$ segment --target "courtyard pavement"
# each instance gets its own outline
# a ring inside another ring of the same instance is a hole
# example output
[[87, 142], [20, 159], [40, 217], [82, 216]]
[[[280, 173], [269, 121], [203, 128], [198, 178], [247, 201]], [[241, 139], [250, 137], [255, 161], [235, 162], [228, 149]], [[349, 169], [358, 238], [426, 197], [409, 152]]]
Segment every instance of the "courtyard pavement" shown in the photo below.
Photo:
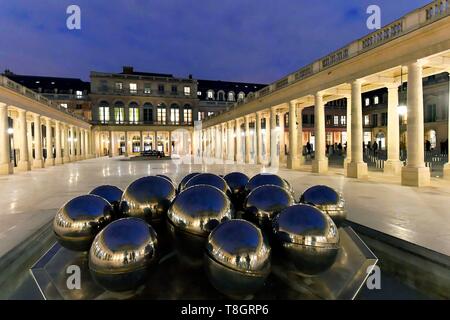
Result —
[[[53, 218], [59, 207], [75, 196], [87, 193], [96, 186], [103, 184], [111, 184], [123, 188], [137, 178], [147, 175], [164, 174], [169, 176], [177, 183], [189, 172], [203, 171], [224, 174], [234, 171], [241, 171], [250, 176], [262, 171], [270, 171], [270, 169], [255, 165], [217, 164], [202, 165], [198, 164], [178, 164], [169, 160], [141, 161], [131, 161], [121, 158], [103, 158], [91, 159], [49, 168], [0, 177], [0, 257], [20, 243]], [[325, 184], [335, 188], [343, 193], [348, 211], [348, 219], [352, 221], [433, 250], [450, 255], [450, 182], [437, 178], [432, 178], [432, 186], [420, 189], [400, 186], [400, 177], [388, 177], [376, 172], [371, 172], [368, 181], [360, 181], [345, 178], [342, 169], [330, 168], [328, 175], [318, 175], [308, 172], [311, 167], [305, 166], [298, 171], [279, 168], [278, 174], [288, 180], [294, 188], [297, 200], [305, 189], [316, 184]]]

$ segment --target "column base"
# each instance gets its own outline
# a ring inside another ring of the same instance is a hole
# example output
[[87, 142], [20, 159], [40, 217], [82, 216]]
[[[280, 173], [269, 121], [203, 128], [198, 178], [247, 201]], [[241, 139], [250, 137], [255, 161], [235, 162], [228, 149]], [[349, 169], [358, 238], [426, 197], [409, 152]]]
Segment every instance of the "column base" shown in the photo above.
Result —
[[41, 169], [39, 168], [44, 168], [44, 163], [42, 159], [35, 159], [34, 158], [32, 167], [34, 168]]
[[328, 159], [323, 159], [325, 160], [313, 160], [312, 163], [312, 172], [321, 174], [322, 173], [327, 173], [328, 171]]
[[443, 168], [443, 178], [446, 180], [450, 180], [450, 162], [449, 162], [445, 164]]
[[63, 164], [63, 159], [61, 158], [55, 158], [54, 161], [55, 165], [59, 165]]
[[384, 162], [384, 173], [386, 174], [393, 175], [397, 176], [401, 174], [402, 166], [403, 168], [403, 163], [399, 160], [388, 160]]
[[30, 171], [31, 169], [31, 163], [28, 161], [19, 161], [18, 165], [17, 166], [17, 170], [22, 172], [23, 171]]
[[300, 158], [296, 157], [294, 158], [288, 157], [287, 162], [287, 168], [289, 169], [296, 170], [300, 168], [301, 163]]
[[52, 158], [50, 159], [46, 159], [44, 162], [44, 166], [46, 167], [50, 167], [55, 165], [54, 159]]
[[401, 184], [405, 186], [422, 187], [430, 185], [430, 171], [428, 167], [410, 167], [406, 166], [401, 169]]
[[366, 163], [364, 162], [349, 162], [347, 165], [346, 176], [349, 178], [364, 179], [368, 177], [368, 168]]
[[0, 164], [0, 175], [5, 175], [12, 174], [13, 172], [13, 167], [12, 163], [9, 163], [5, 164]]

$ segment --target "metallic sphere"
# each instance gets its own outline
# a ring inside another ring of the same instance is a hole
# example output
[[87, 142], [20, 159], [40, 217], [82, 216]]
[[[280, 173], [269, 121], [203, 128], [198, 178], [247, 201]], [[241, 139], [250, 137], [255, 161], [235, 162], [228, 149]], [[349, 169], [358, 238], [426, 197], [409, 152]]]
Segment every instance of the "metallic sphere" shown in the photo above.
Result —
[[292, 263], [296, 271], [305, 275], [315, 275], [324, 271], [331, 267], [335, 261], [339, 250], [339, 234], [336, 226], [329, 216], [315, 207], [309, 205], [301, 204], [292, 206], [283, 210], [273, 221], [273, 230], [276, 242], [281, 248], [281, 250], [286, 260]]
[[193, 177], [199, 174], [201, 174], [197, 172], [193, 172], [195, 173], [190, 173], [183, 178], [178, 186], [178, 192], [180, 192], [184, 189], [187, 182]]
[[166, 179], [172, 183], [173, 183], [172, 179], [169, 177], [165, 175], [159, 174], [158, 174], [155, 176], [165, 178]]
[[249, 177], [242, 173], [238, 172], [233, 172], [224, 176], [224, 179], [227, 183], [231, 191], [231, 195], [230, 197], [236, 210], [241, 210], [243, 207], [243, 203], [247, 195], [245, 187], [249, 180]]
[[110, 224], [99, 233], [95, 238], [92, 244], [89, 254], [89, 268], [94, 279], [97, 283], [107, 290], [114, 291], [127, 291], [136, 289], [141, 285], [145, 283], [150, 267], [158, 262], [159, 256], [157, 235], [153, 228], [143, 220], [138, 218], [125, 218], [114, 221]]
[[287, 182], [287, 181], [277, 175], [269, 173], [261, 173], [252, 177], [247, 184], [246, 187], [247, 192], [250, 192], [256, 188], [265, 185], [275, 185], [285, 189], [291, 192], [293, 190], [290, 186]]
[[243, 220], [231, 220], [222, 223], [212, 231], [208, 238], [205, 254], [205, 265], [207, 276], [214, 287], [219, 291], [228, 296], [236, 298], [242, 298], [253, 294], [264, 286], [265, 281], [271, 270], [271, 249], [262, 233], [260, 229], [250, 222]]
[[270, 230], [272, 225], [272, 219], [285, 208], [294, 204], [294, 199], [291, 193], [285, 189], [274, 185], [263, 185], [252, 190], [247, 197], [244, 206], [244, 217], [249, 220], [256, 223], [265, 230]]
[[91, 244], [98, 232], [112, 220], [113, 209], [110, 203], [102, 197], [95, 195], [81, 195], [67, 202], [60, 208], [55, 217], [53, 223], [53, 229], [58, 242], [64, 247], [71, 250], [80, 251], [86, 251], [90, 249]]
[[116, 204], [115, 203], [119, 204], [121, 200], [123, 192], [121, 189], [115, 186], [109, 185], [103, 185], [93, 189], [90, 193], [90, 194], [97, 195], [104, 198], [105, 199], [112, 204]]
[[219, 223], [234, 218], [234, 211], [230, 201], [224, 193], [215, 187], [207, 185], [196, 185], [186, 189], [179, 194], [171, 206], [168, 211], [168, 227], [174, 241], [175, 246], [180, 256], [187, 258], [194, 265], [201, 261], [205, 244], [209, 234]]
[[164, 178], [155, 176], [148, 176], [136, 180], [129, 185], [125, 190], [122, 199], [121, 208], [125, 216], [142, 218], [143, 219], [150, 223], [157, 223], [163, 220], [171, 203], [177, 194], [174, 186], [171, 182]]
[[318, 208], [326, 213], [330, 216], [337, 226], [341, 225], [346, 218], [345, 202], [341, 194], [332, 188], [324, 185], [318, 185], [310, 188], [305, 191], [300, 198], [300, 202], [303, 203], [312, 205]]
[[195, 185], [208, 185], [213, 186], [217, 188], [226, 194], [230, 196], [231, 192], [225, 180], [221, 177], [217, 175], [210, 173], [202, 173], [193, 177], [186, 183], [185, 188], [188, 188]]

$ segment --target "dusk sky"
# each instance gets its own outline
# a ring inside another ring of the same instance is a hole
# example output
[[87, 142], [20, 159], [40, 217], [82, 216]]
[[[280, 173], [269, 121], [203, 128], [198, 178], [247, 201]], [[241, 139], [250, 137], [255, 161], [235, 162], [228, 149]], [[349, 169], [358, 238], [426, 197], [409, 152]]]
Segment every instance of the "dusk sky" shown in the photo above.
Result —
[[[270, 83], [370, 32], [366, 26], [366, 8], [372, 4], [380, 5], [382, 12], [382, 25], [387, 24], [407, 13], [430, 2], [429, 0], [276, 0], [71, 0], [0, 0], [0, 72], [7, 68], [18, 74], [77, 77], [89, 80], [89, 71], [120, 72], [123, 65], [131, 65], [140, 71], [168, 73], [185, 77], [189, 74], [201, 79], [224, 80]], [[71, 3], [81, 6], [81, 30], [68, 30], [66, 26], [66, 9]]]

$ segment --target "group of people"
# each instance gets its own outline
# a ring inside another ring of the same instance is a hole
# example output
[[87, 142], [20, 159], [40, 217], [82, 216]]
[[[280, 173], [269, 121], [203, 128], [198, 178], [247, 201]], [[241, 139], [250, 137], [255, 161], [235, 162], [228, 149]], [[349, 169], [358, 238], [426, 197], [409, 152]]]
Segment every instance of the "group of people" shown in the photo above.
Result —
[[368, 152], [371, 153], [373, 152], [376, 155], [378, 152], [380, 146], [378, 145], [377, 141], [374, 141], [372, 145], [371, 141], [369, 141], [368, 140], [367, 145], [363, 142], [363, 150]]

